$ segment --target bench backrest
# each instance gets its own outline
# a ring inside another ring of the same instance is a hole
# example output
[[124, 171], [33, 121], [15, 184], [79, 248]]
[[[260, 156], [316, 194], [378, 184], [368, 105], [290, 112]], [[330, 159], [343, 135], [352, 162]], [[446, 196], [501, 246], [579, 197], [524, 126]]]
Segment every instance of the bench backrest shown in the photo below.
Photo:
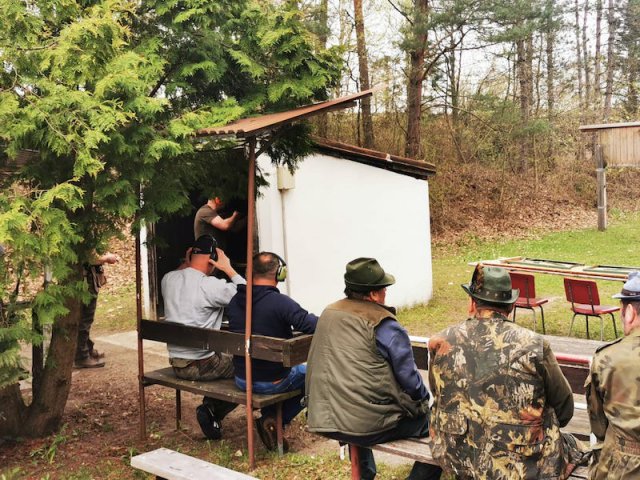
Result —
[[[563, 373], [569, 382], [573, 393], [580, 394], [585, 394], [584, 384], [586, 379], [589, 374], [589, 369], [588, 362], [583, 359], [577, 359], [573, 361], [568, 357], [558, 353], [560, 367]], [[414, 359], [419, 370], [428, 370], [428, 347], [424, 344], [412, 344]]]
[[[162, 321], [142, 320], [140, 324], [139, 335], [141, 339], [173, 344], [178, 346], [202, 349], [243, 356], [244, 352], [245, 339], [244, 334], [220, 330], [206, 329], [183, 325], [175, 322]], [[258, 359], [280, 362], [286, 367], [290, 367], [306, 361], [311, 342], [312, 335], [300, 335], [290, 339], [285, 339], [255, 335], [251, 336], [251, 357]]]

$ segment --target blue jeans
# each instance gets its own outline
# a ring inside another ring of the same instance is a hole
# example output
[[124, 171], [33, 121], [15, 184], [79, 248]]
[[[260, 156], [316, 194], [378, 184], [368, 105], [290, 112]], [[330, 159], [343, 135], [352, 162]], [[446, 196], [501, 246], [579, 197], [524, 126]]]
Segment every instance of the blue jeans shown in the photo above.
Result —
[[[297, 365], [292, 367], [288, 376], [279, 381], [274, 382], [258, 381], [253, 381], [253, 392], [260, 394], [272, 394], [289, 392], [289, 391], [301, 389], [302, 394], [284, 401], [282, 409], [284, 426], [288, 425], [291, 421], [303, 409], [301, 402], [304, 396], [304, 392], [306, 372], [306, 365]], [[261, 409], [262, 416], [276, 416], [276, 405], [272, 405]], [[246, 380], [236, 376], [235, 381], [237, 387], [246, 392]]]

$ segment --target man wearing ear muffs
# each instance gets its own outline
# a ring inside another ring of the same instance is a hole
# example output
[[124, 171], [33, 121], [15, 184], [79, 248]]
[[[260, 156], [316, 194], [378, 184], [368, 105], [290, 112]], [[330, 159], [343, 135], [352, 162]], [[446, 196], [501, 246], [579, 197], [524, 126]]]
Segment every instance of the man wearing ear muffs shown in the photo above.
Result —
[[629, 274], [628, 280], [624, 285], [620, 294], [613, 295], [621, 301], [621, 317], [625, 336], [598, 349], [593, 358], [590, 375], [586, 382], [586, 397], [592, 431], [598, 442], [594, 449], [594, 460], [590, 473], [590, 478], [595, 480], [608, 479], [640, 479], [640, 276], [640, 272], [634, 271]]
[[[233, 268], [229, 259], [222, 249], [216, 247], [216, 240], [210, 235], [202, 235], [196, 239], [191, 248], [187, 251], [186, 260], [175, 270], [168, 273], [162, 278], [161, 286], [164, 303], [165, 320], [199, 328], [220, 329], [223, 318], [224, 309], [236, 293], [239, 286], [245, 284], [245, 280]], [[206, 381], [233, 377], [233, 365], [231, 355], [206, 349], [179, 346], [168, 344], [169, 359], [175, 374], [179, 378], [197, 381]], [[196, 418], [206, 438], [216, 441], [222, 437], [222, 419], [238, 405], [233, 403], [205, 396], [201, 405], [196, 408]], [[230, 282], [211, 276], [215, 269], [220, 270], [230, 278]]]
[[567, 479], [578, 464], [585, 464], [588, 459], [573, 436], [560, 431], [572, 418], [574, 409], [573, 394], [547, 341], [540, 335], [508, 320], [519, 294], [519, 290], [513, 290], [509, 273], [504, 268], [480, 265], [475, 268], [471, 283], [461, 286], [470, 297], [470, 315], [467, 320], [431, 337], [429, 343], [429, 384], [434, 396], [431, 419], [432, 453], [446, 472], [453, 474], [459, 479]]
[[[286, 279], [287, 269], [285, 261], [275, 253], [261, 252], [253, 257], [253, 303], [252, 334], [288, 339], [293, 337], [293, 330], [305, 333], [314, 333], [318, 317], [310, 313], [289, 297], [279, 292], [277, 284]], [[304, 388], [306, 368], [303, 364], [285, 368], [282, 363], [256, 359], [252, 359], [253, 392], [261, 394], [275, 394]], [[277, 438], [276, 409], [274, 405], [262, 409], [260, 418], [256, 424], [259, 436], [268, 450], [277, 449]], [[229, 318], [229, 328], [231, 332], [245, 333], [246, 285], [239, 285], [238, 291], [229, 304], [226, 311]], [[283, 423], [286, 427], [302, 409], [301, 402], [303, 394], [283, 401]], [[245, 358], [241, 356], [234, 356], [235, 378], [237, 386], [242, 390], [246, 390], [246, 381]], [[288, 443], [284, 440], [284, 450], [288, 450]]]

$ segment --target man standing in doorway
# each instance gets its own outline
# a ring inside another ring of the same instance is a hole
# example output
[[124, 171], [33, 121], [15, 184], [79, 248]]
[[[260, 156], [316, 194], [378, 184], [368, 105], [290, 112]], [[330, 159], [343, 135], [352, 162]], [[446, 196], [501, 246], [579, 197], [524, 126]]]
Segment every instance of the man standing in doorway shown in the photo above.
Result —
[[[404, 438], [428, 436], [428, 405], [429, 395], [416, 366], [408, 334], [395, 318], [395, 309], [385, 305], [387, 287], [395, 283], [395, 278], [384, 271], [374, 258], [357, 258], [347, 264], [344, 277], [346, 298], [327, 306], [318, 321], [308, 357], [306, 385], [306, 402], [308, 409], [308, 429], [338, 441], [357, 445], [361, 480], [372, 480], [376, 474], [376, 467], [372, 451], [368, 446]], [[437, 466], [415, 462], [408, 480], [439, 479], [442, 470]]]
[[220, 197], [213, 195], [196, 213], [194, 221], [194, 238], [199, 238], [203, 235], [212, 235], [218, 243], [218, 247], [224, 250], [227, 248], [227, 233], [233, 226], [239, 216], [239, 212], [235, 210], [229, 218], [222, 218], [219, 212], [225, 205]]
[[621, 300], [621, 317], [625, 336], [597, 350], [593, 358], [590, 375], [586, 382], [586, 395], [591, 428], [598, 442], [594, 449], [594, 461], [591, 468], [590, 478], [596, 480], [612, 478], [619, 479], [640, 479], [640, 376], [639, 372], [640, 358], [640, 272], [634, 271], [629, 274], [628, 280], [624, 285], [620, 294], [613, 296]]

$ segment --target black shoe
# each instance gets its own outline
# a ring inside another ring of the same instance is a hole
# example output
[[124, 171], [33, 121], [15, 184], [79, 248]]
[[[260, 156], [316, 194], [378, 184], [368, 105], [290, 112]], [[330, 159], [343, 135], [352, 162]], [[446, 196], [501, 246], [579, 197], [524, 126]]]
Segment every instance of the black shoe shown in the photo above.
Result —
[[196, 408], [196, 417], [203, 433], [207, 439], [213, 440], [217, 440], [222, 437], [221, 426], [220, 424], [211, 410], [207, 405], [203, 404]]
[[[278, 447], [277, 442], [277, 426], [276, 419], [271, 416], [264, 416], [257, 420], [256, 425], [259, 436], [266, 448], [271, 451], [276, 451]], [[289, 445], [287, 440], [283, 437], [283, 450], [285, 453], [289, 451]]]

